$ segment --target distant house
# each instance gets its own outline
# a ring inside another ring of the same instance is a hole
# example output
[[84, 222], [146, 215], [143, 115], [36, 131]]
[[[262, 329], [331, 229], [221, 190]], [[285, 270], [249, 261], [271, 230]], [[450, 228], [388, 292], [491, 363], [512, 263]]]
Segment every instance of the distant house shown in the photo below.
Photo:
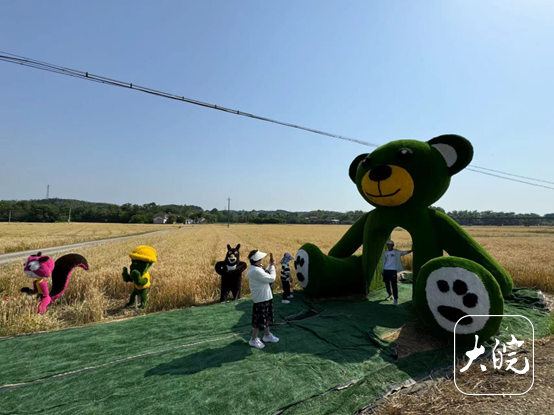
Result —
[[340, 224], [340, 220], [332, 218], [328, 219], [327, 218], [327, 222], [331, 224]]
[[185, 225], [192, 225], [194, 222], [194, 220], [190, 218], [186, 218], [184, 222]]
[[169, 218], [169, 214], [164, 212], [160, 212], [154, 215], [153, 223], [156, 224], [166, 224]]
[[309, 216], [308, 219], [309, 223], [318, 223], [319, 221], [319, 217], [315, 216]]
[[202, 217], [198, 218], [197, 218], [195, 223], [196, 223], [200, 224], [204, 222], [206, 220]]
[[[154, 215], [153, 223], [156, 224], [162, 224], [175, 223], [177, 218], [179, 217], [179, 215], [170, 213], [160, 212]], [[170, 220], [170, 218], [175, 218], [175, 220]]]

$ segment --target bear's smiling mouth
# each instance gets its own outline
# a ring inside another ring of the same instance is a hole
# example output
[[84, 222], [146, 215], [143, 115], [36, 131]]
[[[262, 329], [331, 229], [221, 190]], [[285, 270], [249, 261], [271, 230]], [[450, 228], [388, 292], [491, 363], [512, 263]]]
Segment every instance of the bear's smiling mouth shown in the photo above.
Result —
[[400, 188], [393, 193], [385, 195], [374, 195], [367, 192], [365, 192], [368, 197], [377, 198], [388, 197], [396, 195], [401, 189]]
[[[437, 310], [443, 317], [452, 322], [455, 323], [461, 318], [468, 315], [468, 314], [457, 308], [452, 307], [448, 306], [442, 306], [442, 305], [437, 308]], [[468, 317], [459, 322], [460, 325], [469, 325], [473, 323], [473, 319], [470, 317]]]

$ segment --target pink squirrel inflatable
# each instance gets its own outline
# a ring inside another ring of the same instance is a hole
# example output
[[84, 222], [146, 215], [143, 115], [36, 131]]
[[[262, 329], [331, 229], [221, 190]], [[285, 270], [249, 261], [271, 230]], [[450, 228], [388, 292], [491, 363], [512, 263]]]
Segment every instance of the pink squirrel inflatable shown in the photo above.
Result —
[[[68, 254], [61, 257], [54, 262], [52, 258], [47, 256], [42, 256], [41, 251], [36, 254], [38, 255], [30, 256], [24, 264], [24, 272], [27, 277], [33, 279], [33, 288], [25, 287], [21, 289], [21, 292], [31, 295], [37, 295], [40, 301], [37, 312], [41, 314], [45, 313], [49, 304], [62, 296], [67, 289], [71, 275], [74, 269], [78, 267], [88, 271], [88, 265], [87, 261], [83, 256], [76, 254]], [[52, 286], [50, 290], [46, 280], [52, 277]]]

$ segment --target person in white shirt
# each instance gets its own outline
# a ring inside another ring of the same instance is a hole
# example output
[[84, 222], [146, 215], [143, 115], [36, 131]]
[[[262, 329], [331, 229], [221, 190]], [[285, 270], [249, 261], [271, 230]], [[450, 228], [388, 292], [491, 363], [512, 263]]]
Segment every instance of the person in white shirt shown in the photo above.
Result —
[[401, 259], [401, 257], [412, 252], [412, 250], [402, 251], [394, 249], [394, 242], [390, 240], [387, 243], [387, 250], [383, 253], [382, 262], [383, 266], [382, 273], [388, 295], [387, 300], [390, 300], [394, 298], [394, 305], [398, 306], [398, 297], [397, 274], [398, 272], [403, 270]]
[[[280, 340], [270, 332], [270, 327], [274, 322], [272, 298], [273, 299], [272, 291], [270, 284], [274, 282], [276, 277], [275, 261], [272, 255], [270, 255], [270, 265], [266, 270], [262, 265], [262, 259], [268, 255], [258, 250], [253, 250], [248, 256], [251, 264], [245, 278], [249, 280], [251, 294], [253, 301], [252, 324], [253, 330], [251, 339], [248, 345], [261, 349], [265, 347], [264, 342], [270, 342], [275, 343]], [[259, 330], [264, 330], [263, 343], [258, 337]]]

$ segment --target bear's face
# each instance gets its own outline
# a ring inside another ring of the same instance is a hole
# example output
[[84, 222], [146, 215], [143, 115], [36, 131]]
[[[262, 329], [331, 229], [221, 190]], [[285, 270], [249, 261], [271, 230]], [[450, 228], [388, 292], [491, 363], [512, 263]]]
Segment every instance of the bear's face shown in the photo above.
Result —
[[232, 248], [228, 243], [227, 248], [228, 252], [227, 250], [226, 260], [225, 260], [228, 264], [232, 266], [237, 264], [240, 260], [240, 254], [239, 250], [241, 245], [239, 244], [234, 248]]
[[472, 159], [473, 151], [471, 144], [463, 137], [454, 135], [438, 136], [428, 142], [423, 142], [415, 140], [400, 140], [389, 143], [378, 148], [370, 154], [364, 154], [357, 157], [350, 166], [350, 177], [355, 182], [362, 197], [375, 207], [395, 207], [399, 206], [420, 207], [426, 207], [431, 205], [439, 199], [446, 191], [450, 183], [450, 177], [466, 167]]

